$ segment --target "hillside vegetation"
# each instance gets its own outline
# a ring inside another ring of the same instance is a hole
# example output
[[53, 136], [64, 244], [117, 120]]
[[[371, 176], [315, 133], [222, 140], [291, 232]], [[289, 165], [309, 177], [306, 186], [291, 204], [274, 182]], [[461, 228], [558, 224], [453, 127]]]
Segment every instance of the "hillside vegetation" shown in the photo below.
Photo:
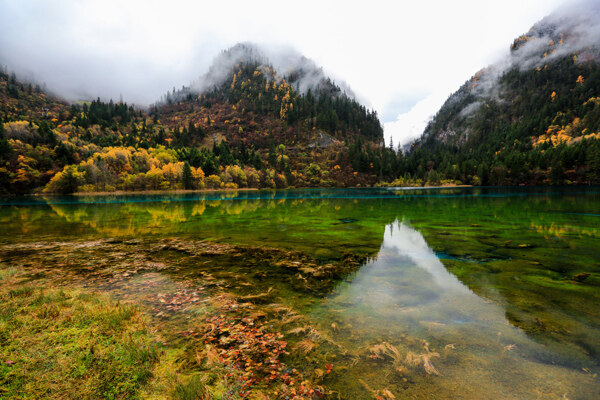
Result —
[[589, 9], [562, 10], [542, 20], [512, 43], [509, 58], [477, 73], [449, 98], [426, 128], [423, 136], [411, 147], [407, 172], [422, 177], [434, 175], [441, 178], [459, 179], [464, 182], [479, 185], [590, 183], [600, 183], [600, 80], [598, 22], [600, 18], [599, 7], [588, 5]]
[[[201, 79], [212, 84], [201, 89], [192, 86], [170, 92], [146, 111], [121, 102], [95, 100], [68, 104], [5, 73], [0, 74], [0, 175], [0, 190], [6, 193], [24, 193], [40, 191], [63, 193], [126, 190], [158, 190], [251, 187], [255, 188], [322, 187], [372, 185], [382, 177], [382, 169], [368, 160], [381, 158], [383, 153], [394, 154], [383, 146], [383, 131], [376, 113], [365, 108], [305, 59], [301, 68], [290, 70], [282, 77], [252, 45], [238, 45], [222, 54], [211, 71]], [[220, 79], [213, 79], [214, 68], [219, 68]]]
[[24, 83], [5, 71], [0, 74], [0, 192], [14, 194], [46, 191], [52, 193], [190, 189], [384, 186], [413, 186], [455, 184], [489, 185], [548, 184], [600, 184], [600, 28], [600, 6], [587, 4], [556, 12], [533, 26], [529, 32], [514, 40], [504, 61], [479, 71], [448, 99], [426, 128], [424, 135], [402, 153], [383, 145], [383, 130], [376, 113], [359, 103], [345, 83], [334, 83], [311, 61], [295, 53], [270, 60], [266, 52], [252, 44], [239, 44], [221, 53], [205, 75], [178, 90], [174, 88], [145, 110], [120, 102], [98, 100], [69, 104], [45, 92], [38, 86]]

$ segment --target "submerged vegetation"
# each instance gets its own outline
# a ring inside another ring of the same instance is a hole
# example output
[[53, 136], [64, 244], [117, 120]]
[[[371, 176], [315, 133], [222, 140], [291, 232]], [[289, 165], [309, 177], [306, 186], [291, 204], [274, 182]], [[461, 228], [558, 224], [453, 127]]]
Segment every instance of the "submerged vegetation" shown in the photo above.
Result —
[[[513, 43], [510, 68], [478, 73], [447, 101], [418, 141], [402, 151], [384, 145], [382, 127], [376, 113], [358, 102], [345, 84], [335, 84], [305, 57], [294, 69], [278, 69], [253, 45], [238, 45], [224, 52], [205, 76], [188, 87], [170, 91], [147, 109], [99, 99], [68, 104], [39, 87], [27, 84], [5, 70], [0, 71], [0, 195], [0, 232], [0, 399], [103, 399], [260, 400], [429, 399], [434, 398], [589, 399], [600, 393], [600, 264], [599, 192], [600, 174], [600, 71], [596, 44], [574, 50], [566, 45], [570, 34], [543, 22]], [[463, 186], [550, 185], [527, 188], [493, 188], [393, 189], [389, 186]], [[532, 45], [541, 64], [523, 65], [522, 49]], [[113, 193], [121, 191], [182, 191], [178, 193]], [[80, 192], [89, 196], [57, 196]]]
[[[598, 388], [598, 272], [595, 262], [598, 236], [594, 210], [598, 194], [593, 190], [499, 190], [470, 188], [396, 192], [384, 189], [224, 193], [201, 196], [203, 200], [180, 194], [169, 200], [163, 196], [129, 196], [32, 199], [33, 204], [5, 203], [0, 209], [3, 231], [0, 258], [2, 265], [2, 294], [7, 313], [2, 315], [2, 339], [7, 343], [38, 334], [36, 321], [13, 328], [15, 321], [51, 314], [47, 341], [80, 337], [71, 344], [83, 355], [93, 340], [103, 340], [103, 348], [94, 347], [94, 354], [117, 354], [105, 364], [130, 362], [120, 352], [123, 346], [144, 355], [143, 371], [105, 383], [107, 394], [127, 389], [127, 398], [202, 398], [377, 399], [445, 397], [449, 392], [467, 398], [533, 397], [536, 390], [549, 398], [586, 398]], [[44, 370], [17, 345], [2, 346], [3, 373], [12, 374], [20, 368], [40, 375]], [[80, 376], [100, 376], [97, 363], [79, 366]], [[112, 342], [102, 335], [107, 322], [116, 333]], [[75, 309], [90, 325], [72, 325]], [[35, 303], [41, 292], [47, 304]], [[43, 379], [37, 379], [40, 388], [48, 388]]]
[[[170, 276], [181, 270], [188, 258], [233, 256], [268, 264], [277, 269], [290, 276], [290, 288], [302, 292], [313, 290], [333, 282], [329, 274], [334, 268], [332, 264], [311, 267], [298, 272], [300, 254], [267, 249], [256, 249], [206, 243], [171, 241], [144, 244], [133, 242], [120, 244], [111, 240], [73, 243], [42, 243], [3, 247], [0, 285], [3, 304], [0, 337], [2, 341], [0, 380], [3, 384], [2, 394], [11, 398], [153, 398], [159, 396], [181, 399], [289, 398], [304, 399], [322, 398], [330, 391], [321, 385], [326, 373], [313, 374], [311, 370], [288, 365], [290, 350], [282, 334], [272, 328], [297, 323], [301, 316], [286, 305], [272, 302], [279, 297], [271, 287], [263, 293], [244, 294], [250, 284], [240, 281], [236, 291], [224, 277], [248, 278], [222, 270], [216, 277], [204, 270], [194, 271], [184, 279], [170, 280]], [[321, 278], [308, 287], [310, 276], [316, 274]], [[348, 261], [335, 268], [338, 274], [345, 269]], [[38, 254], [33, 257], [21, 258], [32, 251]], [[255, 271], [256, 280], [262, 281], [261, 272]], [[169, 256], [173, 251], [186, 257]], [[111, 262], [117, 258], [123, 260], [116, 265]], [[54, 267], [41, 267], [52, 262]]]

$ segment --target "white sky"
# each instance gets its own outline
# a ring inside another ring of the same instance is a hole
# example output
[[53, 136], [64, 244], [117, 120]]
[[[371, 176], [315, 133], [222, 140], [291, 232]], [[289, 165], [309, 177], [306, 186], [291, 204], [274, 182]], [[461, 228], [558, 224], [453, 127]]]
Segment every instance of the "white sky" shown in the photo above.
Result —
[[71, 99], [95, 97], [114, 98], [145, 105], [153, 102], [169, 89], [187, 84], [205, 72], [213, 59], [221, 50], [243, 41], [290, 45], [323, 67], [332, 77], [346, 81], [365, 104], [376, 109], [385, 125], [386, 142], [392, 136], [396, 145], [420, 134], [428, 118], [436, 112], [446, 98], [477, 71], [507, 53], [512, 40], [559, 5], [567, 4], [570, 0], [509, 0], [486, 2], [481, 0], [357, 1], [233, 1], [71, 0], [0, 0], [0, 63], [21, 74], [47, 83], [49, 88]]

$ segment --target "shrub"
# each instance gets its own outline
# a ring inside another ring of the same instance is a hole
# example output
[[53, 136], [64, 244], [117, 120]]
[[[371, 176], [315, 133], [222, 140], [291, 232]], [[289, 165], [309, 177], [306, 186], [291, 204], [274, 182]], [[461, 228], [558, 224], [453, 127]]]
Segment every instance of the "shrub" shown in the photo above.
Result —
[[210, 188], [217, 189], [221, 187], [221, 179], [219, 176], [215, 175], [211, 175], [206, 178], [206, 185]]
[[46, 186], [44, 190], [46, 192], [67, 194], [76, 192], [79, 185], [84, 183], [84, 174], [78, 170], [76, 165], [72, 165], [64, 167], [63, 171], [57, 173]]

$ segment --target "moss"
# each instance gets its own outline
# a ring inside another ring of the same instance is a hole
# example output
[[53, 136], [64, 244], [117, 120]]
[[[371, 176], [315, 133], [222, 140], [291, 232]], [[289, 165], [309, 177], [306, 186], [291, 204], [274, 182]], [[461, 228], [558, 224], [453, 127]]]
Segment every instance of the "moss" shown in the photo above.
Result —
[[[600, 325], [597, 217], [572, 213], [597, 209], [597, 195], [573, 197], [551, 196], [505, 197], [408, 197], [393, 199], [261, 199], [212, 200], [108, 204], [52, 204], [48, 207], [10, 207], [0, 209], [6, 243], [0, 246], [0, 258], [16, 262], [18, 274], [0, 269], [0, 280], [12, 281], [10, 300], [0, 310], [0, 348], [12, 339], [11, 333], [25, 328], [20, 302], [29, 301], [40, 333], [79, 308], [102, 308], [103, 299], [86, 291], [38, 291], [18, 287], [50, 280], [71, 287], [84, 284], [138, 304], [140, 309], [113, 302], [109, 308], [76, 318], [62, 332], [45, 336], [49, 343], [61, 345], [61, 336], [73, 339], [65, 344], [78, 349], [77, 331], [94, 325], [94, 351], [112, 344], [101, 337], [119, 337], [123, 325], [137, 325], [139, 312], [148, 313], [163, 341], [151, 377], [123, 368], [129, 375], [137, 375], [135, 396], [154, 399], [199, 397], [232, 398], [239, 383], [222, 379], [230, 371], [206, 361], [206, 349], [198, 336], [210, 315], [219, 314], [209, 303], [215, 292], [226, 292], [253, 310], [254, 317], [272, 332], [285, 332], [290, 353], [281, 360], [306, 374], [305, 378], [340, 392], [341, 398], [370, 398], [369, 393], [388, 389], [398, 397], [444, 398], [451, 394], [463, 398], [502, 398], [510, 384], [511, 394], [522, 397], [539, 389], [550, 397], [590, 398], [597, 391], [598, 329]], [[423, 363], [404, 372], [390, 360], [373, 360], [364, 348], [384, 341], [401, 349], [403, 355], [438, 353], [431, 361], [441, 376], [426, 376]], [[397, 220], [410, 227], [428, 247], [426, 260], [416, 260], [388, 245], [391, 224]], [[135, 334], [118, 342], [122, 347], [111, 352], [123, 363], [152, 361], [154, 355]], [[82, 351], [72, 378], [82, 379], [95, 365], [89, 351]], [[432, 272], [447, 272], [448, 293], [440, 290], [428, 269], [436, 254], [443, 265]], [[110, 380], [101, 391], [114, 396], [121, 390], [129, 394], [131, 381]], [[52, 358], [34, 364], [40, 372], [56, 367]], [[316, 344], [307, 355], [297, 345], [304, 339]], [[43, 233], [45, 240], [78, 238], [73, 243], [36, 242]], [[195, 292], [182, 290], [178, 284], [191, 284]], [[189, 308], [178, 301], [197, 298]], [[24, 238], [32, 243], [11, 243]], [[360, 378], [374, 390], [366, 390]], [[116, 240], [93, 240], [110, 236]], [[325, 365], [335, 365], [329, 374]]]

